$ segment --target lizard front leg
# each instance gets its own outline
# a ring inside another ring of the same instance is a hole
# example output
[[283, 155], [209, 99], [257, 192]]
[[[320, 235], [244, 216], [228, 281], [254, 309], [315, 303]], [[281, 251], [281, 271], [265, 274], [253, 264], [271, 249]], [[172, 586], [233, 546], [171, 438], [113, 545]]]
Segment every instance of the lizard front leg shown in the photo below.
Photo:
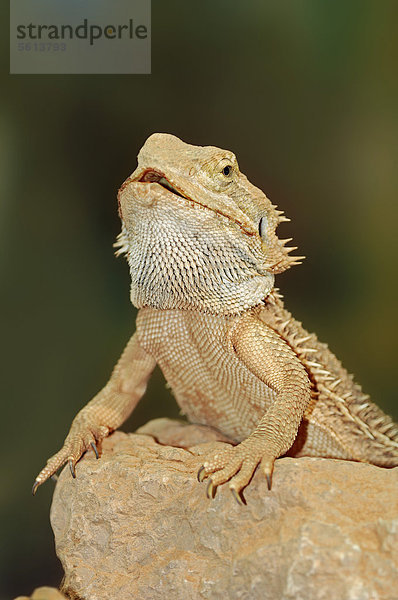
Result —
[[226, 444], [224, 448], [215, 452], [202, 466], [197, 475], [200, 481], [210, 476], [206, 495], [213, 498], [217, 487], [229, 480], [229, 486], [236, 500], [242, 502], [240, 492], [249, 482], [258, 464], [267, 478], [268, 487], [270, 488], [273, 469], [275, 459], [286, 453], [293, 443], [306, 408], [311, 400], [311, 385], [307, 372], [295, 353], [279, 334], [252, 315], [239, 320], [232, 333], [231, 338], [233, 350], [238, 358], [260, 379], [276, 392], [277, 398], [264, 415], [256, 428], [247, 439], [236, 446]]
[[102, 390], [78, 413], [73, 421], [68, 435], [61, 450], [52, 456], [36, 478], [32, 490], [34, 494], [38, 487], [50, 477], [63, 465], [68, 461], [73, 477], [75, 477], [75, 465], [85, 451], [91, 446], [98, 459], [96, 443], [108, 435], [122, 424], [131, 413], [146, 390], [147, 382], [157, 362], [140, 345], [136, 332], [129, 341], [123, 353], [115, 367], [108, 382]]

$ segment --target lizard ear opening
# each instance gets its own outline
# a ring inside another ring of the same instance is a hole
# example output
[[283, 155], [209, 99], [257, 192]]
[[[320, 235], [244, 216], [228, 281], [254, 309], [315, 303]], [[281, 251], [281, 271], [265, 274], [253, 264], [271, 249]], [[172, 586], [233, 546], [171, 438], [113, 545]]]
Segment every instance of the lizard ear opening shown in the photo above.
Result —
[[262, 239], [265, 240], [267, 231], [267, 218], [263, 216], [260, 219], [258, 227], [259, 234]]

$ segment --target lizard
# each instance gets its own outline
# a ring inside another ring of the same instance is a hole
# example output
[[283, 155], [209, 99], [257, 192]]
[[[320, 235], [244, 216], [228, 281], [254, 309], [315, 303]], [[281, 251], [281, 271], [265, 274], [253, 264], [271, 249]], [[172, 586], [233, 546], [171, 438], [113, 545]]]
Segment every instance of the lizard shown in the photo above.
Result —
[[190, 421], [211, 426], [222, 432], [232, 443], [218, 442], [205, 457], [198, 472], [199, 481], [207, 480], [207, 497], [214, 498], [218, 486], [227, 484], [238, 503], [245, 502], [242, 492], [259, 466], [265, 476], [270, 490], [275, 460], [284, 455], [321, 457], [365, 462], [384, 467], [398, 466], [398, 425], [370, 400], [330, 350], [289, 313], [275, 284], [275, 276], [301, 262], [304, 257], [292, 256], [291, 239], [279, 239], [276, 230], [280, 223], [291, 220], [240, 172], [235, 154], [215, 147], [189, 145], [171, 134], [155, 133], [148, 138], [138, 154], [138, 166], [122, 185], [118, 193], [118, 205], [122, 228], [115, 245], [117, 255], [126, 254], [131, 278], [131, 303], [138, 308], [136, 328], [104, 388], [76, 415], [61, 450], [51, 457], [34, 482], [33, 491], [67, 462], [74, 478], [76, 462], [91, 447], [98, 458], [97, 444], [125, 421], [143, 395], [155, 364], [159, 365], [182, 411]]

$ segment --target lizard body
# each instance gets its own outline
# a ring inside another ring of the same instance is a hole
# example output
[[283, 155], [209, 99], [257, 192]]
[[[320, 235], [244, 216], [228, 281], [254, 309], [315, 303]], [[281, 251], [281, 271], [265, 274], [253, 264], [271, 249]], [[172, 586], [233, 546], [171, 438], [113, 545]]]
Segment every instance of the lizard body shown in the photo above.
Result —
[[139, 310], [136, 330], [105, 387], [76, 416], [62, 449], [50, 459], [35, 481], [34, 490], [68, 460], [74, 476], [75, 464], [84, 452], [123, 423], [144, 393], [146, 384], [155, 365], [159, 364], [183, 411], [191, 421], [216, 427], [238, 445], [218, 444], [199, 470], [199, 479], [209, 478], [208, 495], [213, 498], [217, 486], [227, 482], [237, 501], [259, 464], [270, 486], [275, 459], [287, 453], [294, 456], [316, 456], [362, 461], [386, 467], [398, 466], [398, 427], [362, 391], [328, 348], [305, 330], [284, 307], [282, 299], [274, 285], [275, 275], [300, 262], [301, 257], [290, 257], [289, 240], [278, 240], [275, 228], [287, 218], [240, 172], [234, 154], [214, 147], [191, 146], [168, 134], [154, 134], [147, 140], [138, 157], [138, 167], [122, 186], [118, 196], [122, 230], [117, 243], [119, 254], [126, 253], [131, 275], [131, 301]]

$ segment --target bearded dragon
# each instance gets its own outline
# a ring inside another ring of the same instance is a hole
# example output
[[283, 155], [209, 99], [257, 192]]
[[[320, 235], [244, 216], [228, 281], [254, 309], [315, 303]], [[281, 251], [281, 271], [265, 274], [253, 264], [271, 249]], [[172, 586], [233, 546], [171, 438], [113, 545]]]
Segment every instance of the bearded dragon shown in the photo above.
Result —
[[144, 394], [148, 380], [156, 364], [160, 366], [182, 410], [192, 422], [205, 424], [218, 429], [236, 444], [218, 443], [205, 459], [198, 473], [200, 482], [208, 477], [207, 496], [213, 498], [218, 486], [227, 483], [237, 501], [242, 502], [242, 491], [259, 465], [270, 487], [275, 459], [284, 455], [326, 457], [366, 462], [383, 467], [398, 466], [398, 426], [369, 400], [331, 351], [288, 313], [274, 284], [276, 275], [299, 263], [305, 257], [291, 257], [290, 240], [278, 239], [276, 227], [287, 219], [268, 198], [241, 173], [234, 153], [210, 146], [202, 147], [190, 145], [169, 134], [154, 134], [147, 139], [138, 156], [138, 167], [119, 189], [118, 200], [122, 229], [117, 242], [117, 254], [126, 254], [131, 276], [131, 303], [139, 309], [135, 332], [128, 343], [107, 384], [76, 416], [61, 450], [50, 459], [35, 480], [33, 491], [68, 461], [74, 478], [76, 462], [91, 445], [98, 458], [97, 443], [123, 423]]

